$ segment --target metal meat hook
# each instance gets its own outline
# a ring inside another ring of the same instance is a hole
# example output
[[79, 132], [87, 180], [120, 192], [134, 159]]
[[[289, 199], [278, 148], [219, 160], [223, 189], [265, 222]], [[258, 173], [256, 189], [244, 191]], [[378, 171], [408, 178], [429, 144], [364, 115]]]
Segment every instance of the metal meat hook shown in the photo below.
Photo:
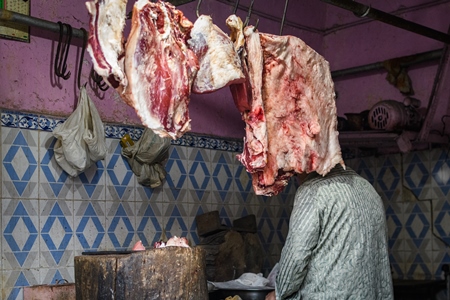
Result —
[[239, 6], [240, 0], [237, 0], [234, 7], [233, 14], [236, 14], [238, 6]]
[[289, 1], [290, 0], [286, 0], [283, 14], [281, 24], [280, 30], [280, 34], [279, 34], [281, 37], [283, 30], [283, 29], [285, 22], [286, 14]]
[[243, 26], [245, 28], [248, 24], [249, 23], [252, 12], [253, 4], [254, 4], [254, 0], [251, 0], [251, 1], [247, 15], [246, 19]]
[[109, 86], [103, 81], [103, 77], [99, 75], [95, 71], [93, 67], [92, 68], [90, 74], [91, 79], [93, 80], [101, 91], [105, 91], [108, 90]]
[[200, 7], [200, 6], [202, 2], [202, 0], [199, 0], [197, 4], [196, 11], [196, 15], [198, 19], [200, 15], [199, 13]]
[[[70, 71], [66, 73], [67, 69], [67, 59], [71, 40], [72, 36], [72, 28], [69, 24], [65, 24], [58, 22], [60, 29], [60, 33], [59, 38], [54, 64], [54, 69], [55, 75], [62, 78], [66, 80], [70, 77], [71, 73]], [[62, 42], [64, 31], [64, 25], [67, 29], [67, 36], [65, 41], [63, 44]]]
[[87, 45], [88, 35], [87, 37], [87, 32], [84, 28], [80, 28], [80, 29], [83, 33], [83, 44], [79, 63], [78, 74], [78, 87], [80, 90], [81, 86], [80, 80], [82, 68], [84, 57], [85, 50]]

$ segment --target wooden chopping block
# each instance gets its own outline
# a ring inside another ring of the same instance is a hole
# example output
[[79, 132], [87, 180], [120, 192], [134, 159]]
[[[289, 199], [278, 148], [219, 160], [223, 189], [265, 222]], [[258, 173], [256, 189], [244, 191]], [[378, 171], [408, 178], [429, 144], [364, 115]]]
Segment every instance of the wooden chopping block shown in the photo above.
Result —
[[76, 300], [106, 299], [125, 300], [131, 299], [166, 300], [208, 300], [207, 284], [205, 272], [205, 253], [200, 247], [189, 248], [181, 247], [166, 247], [118, 255], [85, 255], [75, 257]]

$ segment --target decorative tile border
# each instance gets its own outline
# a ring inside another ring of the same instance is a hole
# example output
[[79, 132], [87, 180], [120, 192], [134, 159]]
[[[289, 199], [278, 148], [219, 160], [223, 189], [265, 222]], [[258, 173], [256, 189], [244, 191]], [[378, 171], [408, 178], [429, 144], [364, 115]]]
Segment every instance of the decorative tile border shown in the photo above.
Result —
[[[24, 113], [12, 111], [1, 111], [1, 125], [4, 127], [8, 127], [46, 131], [52, 132], [57, 125], [64, 122], [66, 119], [55, 117]], [[176, 140], [172, 140], [170, 144], [175, 145], [209, 149], [221, 150], [233, 152], [243, 152], [243, 141], [238, 139], [230, 139], [193, 134], [194, 133], [189, 133]], [[144, 129], [143, 127], [112, 124], [104, 124], [106, 138], [119, 139], [128, 133], [133, 140], [138, 140], [141, 136]]]

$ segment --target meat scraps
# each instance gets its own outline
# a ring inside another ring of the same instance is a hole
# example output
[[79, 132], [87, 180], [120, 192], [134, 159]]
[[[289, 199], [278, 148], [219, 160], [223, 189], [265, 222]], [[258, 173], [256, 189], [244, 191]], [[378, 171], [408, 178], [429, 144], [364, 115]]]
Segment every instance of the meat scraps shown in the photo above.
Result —
[[90, 16], [89, 32], [87, 50], [91, 57], [93, 62], [94, 69], [98, 74], [104, 78], [105, 82], [114, 88], [125, 87], [127, 83], [123, 68], [123, 61], [125, 52], [123, 42], [123, 30], [125, 25], [126, 13], [126, 0], [93, 0], [85, 3]]
[[209, 93], [217, 90], [231, 84], [240, 83], [245, 82], [245, 77], [241, 69], [241, 63], [239, 57], [229, 36], [223, 32], [220, 28], [213, 23], [211, 16], [201, 15], [195, 22], [191, 32], [191, 39], [188, 40], [188, 46], [193, 50], [197, 57], [199, 62], [199, 69], [196, 77], [193, 83], [192, 90], [195, 93]]
[[167, 242], [159, 241], [160, 242], [155, 242], [154, 247], [155, 248], [161, 248], [173, 246], [184, 247], [189, 247], [189, 243], [187, 239], [185, 237], [181, 237], [173, 236], [175, 237], [171, 237]]
[[[252, 88], [251, 109], [242, 111], [242, 116], [246, 124], [246, 137], [244, 141], [244, 151], [238, 158], [252, 176], [252, 184], [256, 194], [270, 196], [278, 194], [288, 183], [289, 178], [296, 173], [309, 173], [315, 171], [324, 176], [338, 163], [344, 165], [338, 140], [337, 121], [334, 87], [328, 62], [300, 39], [292, 36], [279, 36], [257, 32], [249, 25], [244, 31], [247, 62], [249, 78]], [[232, 94], [235, 96], [247, 97], [243, 100], [235, 99], [236, 103], [248, 101], [247, 95]]]
[[187, 48], [187, 40], [193, 24], [178, 10], [171, 4], [164, 2], [153, 3], [147, 0], [138, 0], [133, 7], [131, 31], [126, 44], [125, 63], [125, 71], [128, 81], [128, 85], [124, 92], [123, 97], [126, 102], [135, 109], [143, 124], [162, 137], [170, 137], [174, 139], [181, 137], [185, 132], [190, 130], [190, 121], [188, 108], [192, 84], [198, 69], [197, 59], [193, 51]]

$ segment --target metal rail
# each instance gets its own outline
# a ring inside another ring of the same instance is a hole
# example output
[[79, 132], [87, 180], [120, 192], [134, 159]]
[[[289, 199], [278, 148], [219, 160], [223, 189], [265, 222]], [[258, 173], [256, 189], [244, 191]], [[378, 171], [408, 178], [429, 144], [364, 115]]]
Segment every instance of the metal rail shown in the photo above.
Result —
[[365, 5], [351, 0], [320, 0], [326, 3], [334, 5], [347, 10], [352, 11], [356, 15], [360, 17], [366, 17], [370, 18], [410, 31], [445, 43], [450, 45], [450, 35], [419, 24], [415, 23], [379, 10], [375, 9], [370, 6]]
[[[443, 51], [443, 49], [436, 50], [425, 52], [420, 53], [413, 55], [400, 58], [398, 59], [405, 61], [401, 66], [406, 67], [425, 62], [438, 60], [441, 56]], [[375, 70], [384, 69], [383, 62], [378, 62], [369, 64], [350, 68], [334, 71], [330, 72], [333, 79], [340, 77], [352, 75], [360, 73], [373, 71]]]
[[[52, 22], [45, 20], [26, 15], [4, 9], [0, 9], [0, 21], [11, 22], [40, 28], [55, 32], [60, 32], [60, 27], [58, 23]], [[81, 29], [72, 28], [72, 37], [83, 39], [85, 35]], [[67, 34], [67, 28], [65, 25], [63, 28], [63, 34]]]

